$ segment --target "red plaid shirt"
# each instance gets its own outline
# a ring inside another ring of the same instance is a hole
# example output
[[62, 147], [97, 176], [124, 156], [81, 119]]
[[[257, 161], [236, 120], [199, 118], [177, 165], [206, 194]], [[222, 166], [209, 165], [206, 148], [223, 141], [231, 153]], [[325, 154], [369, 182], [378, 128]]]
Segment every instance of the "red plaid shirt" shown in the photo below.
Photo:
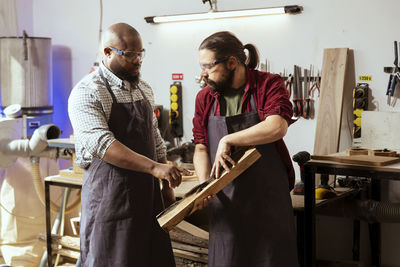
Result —
[[[242, 102], [242, 113], [250, 112], [252, 110], [250, 101], [250, 94], [253, 94], [256, 107], [261, 121], [271, 115], [279, 115], [285, 119], [289, 125], [295, 121], [291, 119], [293, 112], [292, 105], [289, 99], [289, 95], [282, 78], [278, 75], [254, 70], [246, 69], [247, 76], [245, 89]], [[211, 91], [208, 86], [200, 91], [196, 97], [196, 101], [195, 112], [193, 120], [193, 142], [196, 144], [203, 144], [208, 146], [207, 130], [208, 118], [212, 109], [213, 99], [217, 100], [215, 115], [220, 116], [219, 98], [221, 94]], [[283, 162], [287, 168], [290, 190], [294, 188], [295, 175], [291, 159], [289, 153], [283, 140], [279, 139], [275, 144]]]

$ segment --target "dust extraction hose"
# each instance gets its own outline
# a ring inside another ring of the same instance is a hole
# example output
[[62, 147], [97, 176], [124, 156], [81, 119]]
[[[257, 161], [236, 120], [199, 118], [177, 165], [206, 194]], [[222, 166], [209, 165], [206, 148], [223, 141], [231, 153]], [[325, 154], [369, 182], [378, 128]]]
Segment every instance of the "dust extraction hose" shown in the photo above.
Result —
[[[35, 130], [31, 138], [32, 139], [12, 140], [0, 140], [0, 152], [6, 155], [24, 157], [31, 157], [32, 169], [32, 175], [34, 187], [39, 198], [43, 205], [45, 205], [45, 195], [42, 181], [41, 180], [39, 164], [39, 158], [44, 157], [53, 159], [57, 159], [59, 156], [59, 148], [49, 148], [47, 140], [51, 139], [55, 139], [59, 137], [61, 132], [57, 126], [53, 124], [48, 124], [42, 126]], [[67, 208], [66, 213], [71, 212], [80, 202], [79, 198]], [[58, 214], [59, 206], [50, 201], [50, 210]]]
[[57, 148], [49, 148], [46, 140], [58, 138], [60, 135], [60, 129], [56, 125], [52, 124], [47, 124], [49, 125], [44, 125], [35, 130], [31, 138], [32, 139], [10, 140], [2, 140], [0, 150], [3, 154], [12, 156], [29, 157], [33, 156], [42, 157], [53, 158], [53, 159], [57, 158]]
[[333, 215], [349, 217], [367, 221], [367, 222], [372, 223], [378, 222], [385, 223], [400, 223], [400, 203], [380, 202], [372, 200], [347, 200], [345, 201], [339, 201], [335, 204], [331, 205], [325, 209], [321, 209], [317, 212], [320, 214], [329, 215]]
[[399, 203], [378, 202], [376, 209], [376, 220], [379, 222], [400, 222], [400, 203]]
[[[40, 170], [39, 163], [39, 158], [33, 158], [31, 159], [32, 169], [32, 175], [34, 187], [39, 198], [42, 204], [45, 206], [45, 194], [42, 181], [41, 180]], [[75, 209], [80, 203], [80, 199], [79, 198], [69, 206], [65, 211], [66, 214], [69, 213]], [[57, 205], [51, 201], [50, 202], [50, 210], [55, 213], [58, 213], [61, 207]]]

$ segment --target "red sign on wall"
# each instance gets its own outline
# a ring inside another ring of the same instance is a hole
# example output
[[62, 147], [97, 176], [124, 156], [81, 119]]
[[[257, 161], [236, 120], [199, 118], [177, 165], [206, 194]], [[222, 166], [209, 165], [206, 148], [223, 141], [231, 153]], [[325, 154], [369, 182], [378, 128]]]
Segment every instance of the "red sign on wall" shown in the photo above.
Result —
[[183, 73], [173, 73], [172, 76], [172, 80], [183, 80]]

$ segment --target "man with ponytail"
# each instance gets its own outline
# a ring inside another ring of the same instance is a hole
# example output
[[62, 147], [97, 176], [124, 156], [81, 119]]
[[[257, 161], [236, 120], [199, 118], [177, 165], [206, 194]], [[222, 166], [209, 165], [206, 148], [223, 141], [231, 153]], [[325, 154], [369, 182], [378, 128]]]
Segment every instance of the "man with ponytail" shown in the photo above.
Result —
[[290, 192], [294, 184], [294, 172], [288, 151], [282, 139], [292, 121], [292, 106], [282, 78], [278, 75], [256, 70], [259, 60], [257, 49], [252, 43], [244, 45], [236, 36], [229, 32], [223, 31], [211, 35], [202, 42], [199, 48], [199, 59], [203, 78], [207, 85], [197, 94], [193, 126], [193, 133], [195, 146], [194, 163], [200, 183], [212, 177], [218, 178], [222, 170], [230, 170], [228, 164], [236, 164], [230, 156], [232, 151], [241, 146], [255, 146], [262, 156], [258, 161], [214, 197], [210, 196], [204, 200], [201, 206], [210, 205], [210, 218], [209, 267], [265, 266], [272, 267], [284, 267], [298, 266], [294, 220]]

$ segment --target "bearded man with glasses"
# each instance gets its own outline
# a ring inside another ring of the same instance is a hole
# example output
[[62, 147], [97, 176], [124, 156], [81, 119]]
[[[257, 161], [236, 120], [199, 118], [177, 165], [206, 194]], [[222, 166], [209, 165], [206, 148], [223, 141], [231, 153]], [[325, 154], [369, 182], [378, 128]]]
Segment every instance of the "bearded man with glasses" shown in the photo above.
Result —
[[[117, 266], [121, 267], [140, 266], [175, 266], [169, 235], [163, 231], [156, 220], [156, 215], [164, 209], [164, 201], [170, 204], [175, 200], [172, 188], [180, 185], [182, 173], [189, 175], [190, 173], [181, 168], [166, 164], [166, 147], [160, 135], [154, 113], [154, 100], [152, 90], [148, 84], [140, 78], [140, 70], [144, 54], [140, 35], [130, 24], [118, 23], [109, 27], [103, 36], [103, 59], [98, 69], [85, 77], [74, 87], [69, 98], [68, 108], [70, 120], [73, 126], [77, 158], [76, 164], [85, 170], [81, 194], [82, 206], [80, 229], [81, 266]], [[160, 179], [163, 185], [160, 191]]]
[[216, 195], [205, 198], [198, 208], [210, 205], [210, 234], [208, 267], [294, 267], [298, 266], [294, 220], [291, 199], [289, 192], [294, 187], [294, 172], [291, 160], [283, 139], [289, 126], [292, 122], [292, 106], [283, 80], [279, 75], [255, 70], [259, 62], [258, 52], [255, 46], [251, 44], [243, 45], [241, 41], [230, 32], [223, 31], [211, 35], [202, 42], [199, 48], [199, 58], [203, 81], [208, 85], [197, 94], [193, 127], [195, 150], [193, 161], [199, 180], [203, 182], [210, 178], [218, 178], [222, 170], [230, 171], [228, 164], [235, 164], [230, 155], [232, 151], [241, 146], [255, 146], [262, 156], [259, 160]]

